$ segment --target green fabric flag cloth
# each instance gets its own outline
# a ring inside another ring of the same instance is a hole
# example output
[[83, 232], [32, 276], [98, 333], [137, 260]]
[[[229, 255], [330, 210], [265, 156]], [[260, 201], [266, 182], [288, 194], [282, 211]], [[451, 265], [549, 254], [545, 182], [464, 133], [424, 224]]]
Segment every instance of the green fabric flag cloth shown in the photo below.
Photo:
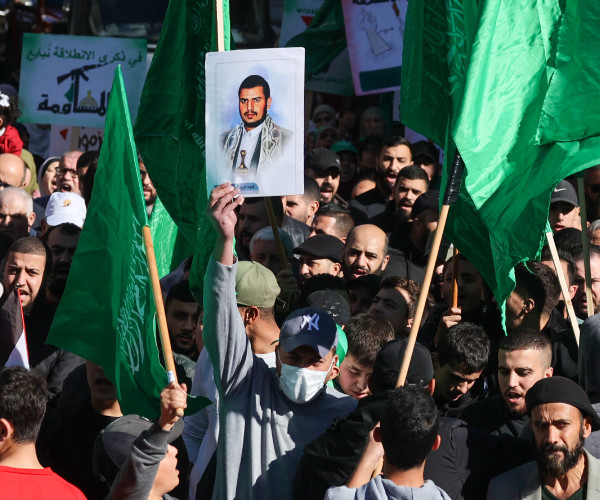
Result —
[[188, 241], [178, 229], [175, 223], [162, 203], [158, 196], [154, 203], [151, 215], [149, 221], [157, 263], [158, 273], [160, 278], [164, 277], [174, 269], [185, 259], [193, 254], [193, 248]]
[[342, 5], [341, 0], [325, 0], [322, 5], [305, 31], [297, 35], [289, 40], [285, 47], [305, 47], [305, 79], [309, 80], [315, 75], [323, 71], [347, 46]]
[[[600, 163], [600, 125], [596, 116], [588, 119], [588, 110], [597, 106], [598, 84], [580, 89], [584, 98], [571, 101], [565, 85], [554, 85], [555, 76], [567, 83], [574, 74], [597, 74], [600, 54], [600, 39], [597, 34], [581, 40], [579, 31], [573, 28], [572, 16], [563, 15], [561, 0], [529, 0], [516, 3], [499, 0], [487, 0], [484, 4], [467, 71], [462, 104], [453, 129], [453, 138], [465, 162], [465, 173], [459, 199], [451, 208], [446, 231], [450, 239], [479, 270], [499, 301], [503, 303], [514, 288], [514, 265], [536, 257], [543, 242], [551, 191], [558, 182], [571, 174]], [[592, 34], [600, 21], [599, 10], [586, 0], [570, 0], [568, 11], [584, 12], [589, 16], [578, 18], [584, 33]], [[558, 128], [548, 127], [548, 117], [557, 117]], [[539, 144], [542, 136], [547, 138], [546, 144]], [[588, 124], [584, 133], [580, 128], [581, 124]]]
[[[427, 137], [440, 146], [446, 145], [448, 126], [460, 104], [463, 90], [463, 85], [470, 49], [476, 26], [478, 9], [476, 0], [409, 0], [405, 25], [401, 90], [401, 115], [403, 124]], [[446, 159], [450, 156], [446, 148]]]
[[[155, 332], [155, 308], [146, 258], [142, 229], [148, 222], [122, 74], [119, 66], [115, 73], [106, 116], [104, 142], [101, 150], [92, 199], [70, 271], [67, 284], [48, 337], [48, 343], [56, 345], [102, 366], [107, 376], [115, 385], [123, 414], [134, 413], [153, 418], [160, 416], [160, 392], [167, 383], [167, 373], [160, 363]], [[208, 400], [198, 398], [188, 403], [188, 412], [194, 412], [208, 404]]]
[[[170, 0], [161, 34], [144, 86], [134, 130], [137, 144], [154, 185], [162, 202], [185, 237], [196, 249], [194, 268], [190, 277], [191, 285], [201, 285], [206, 264], [214, 242], [214, 232], [205, 219], [205, 208], [207, 203], [205, 165], [205, 54], [216, 49], [214, 3], [207, 0]], [[229, 1], [223, 0], [224, 18], [225, 49], [230, 50]]]

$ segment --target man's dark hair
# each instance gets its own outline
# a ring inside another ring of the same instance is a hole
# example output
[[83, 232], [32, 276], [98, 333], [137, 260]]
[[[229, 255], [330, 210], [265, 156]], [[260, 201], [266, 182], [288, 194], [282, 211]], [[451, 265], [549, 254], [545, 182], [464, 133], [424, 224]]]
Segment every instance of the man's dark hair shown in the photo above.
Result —
[[21, 367], [5, 367], [0, 370], [0, 418], [4, 418], [14, 426], [14, 441], [21, 444], [35, 442], [46, 410], [47, 396], [47, 385], [45, 379], [37, 373]]
[[167, 309], [170, 304], [173, 300], [177, 300], [183, 302], [193, 303], [197, 303], [189, 288], [189, 280], [182, 280], [171, 287], [167, 295], [165, 302], [165, 309]]
[[440, 366], [450, 364], [454, 367], [464, 366], [464, 371], [468, 374], [480, 372], [486, 367], [490, 353], [490, 342], [488, 337], [482, 328], [472, 323], [466, 322], [461, 322], [449, 328], [445, 336], [442, 337], [437, 347], [437, 358]]
[[582, 239], [581, 230], [576, 228], [570, 227], [569, 228], [565, 228], [557, 232], [554, 236], [554, 238], [557, 249], [561, 250], [565, 250], [569, 252], [574, 256], [578, 253], [577, 249], [581, 249]]
[[238, 92], [238, 97], [240, 94], [242, 89], [250, 89], [256, 87], [263, 87], [263, 94], [267, 100], [270, 96], [270, 88], [268, 83], [262, 76], [256, 75], [250, 75], [244, 79], [240, 85]]
[[[407, 277], [392, 276], [388, 276], [383, 278], [380, 285], [380, 289], [385, 289], [400, 288], [408, 293], [410, 299], [408, 302], [408, 310], [409, 318], [414, 318], [416, 310], [418, 299], [421, 289], [420, 285], [413, 280]], [[428, 296], [426, 307], [424, 314], [426, 316], [429, 309], [434, 305], [432, 296]]]
[[429, 186], [429, 178], [427, 174], [424, 169], [419, 166], [413, 165], [409, 165], [401, 169], [396, 180], [396, 185], [401, 178], [409, 180], [422, 180], [426, 182], [427, 186]]
[[406, 386], [395, 389], [386, 402], [381, 418], [381, 439], [385, 454], [385, 460], [398, 469], [406, 471], [422, 464], [431, 450], [437, 436], [439, 424], [438, 412], [433, 398], [422, 388], [414, 386]]
[[99, 156], [99, 151], [89, 151], [82, 153], [77, 160], [76, 165], [77, 169], [94, 166], [94, 168], [97, 168]]
[[62, 232], [68, 236], [72, 236], [81, 233], [82, 229], [75, 224], [66, 222], [68, 223], [63, 223], [56, 226], [49, 226], [49, 227], [43, 238], [43, 243], [47, 243], [50, 234], [54, 231], [60, 228]]
[[385, 148], [395, 147], [397, 146], [404, 145], [410, 148], [410, 143], [405, 137], [399, 136], [392, 136], [387, 138], [383, 141], [381, 145], [380, 152]]
[[315, 201], [320, 201], [320, 188], [318, 184], [312, 177], [305, 175], [304, 178], [304, 189], [303, 198], [309, 203]]
[[356, 315], [350, 319], [344, 330], [348, 341], [348, 349], [347, 354], [350, 355], [360, 364], [368, 367], [372, 367], [375, 361], [376, 356], [384, 345], [393, 340], [395, 334], [391, 325], [388, 321], [376, 316], [370, 314], [362, 313]]
[[38, 238], [34, 237], [24, 237], [14, 241], [9, 247], [7, 253], [15, 253], [30, 254], [46, 256], [47, 252], [45, 246]]
[[515, 268], [515, 293], [524, 298], [531, 298], [535, 302], [534, 311], [550, 313], [553, 308], [557, 305], [560, 295], [560, 286], [555, 272], [547, 266], [539, 262], [530, 261], [526, 265], [522, 263], [518, 264]]
[[[575, 262], [572, 254], [566, 250], [562, 250], [557, 249], [558, 256], [560, 261], [566, 262], [567, 266], [567, 277], [569, 281], [569, 284], [573, 285], [576, 277]], [[545, 245], [542, 250], [540, 260], [545, 261], [552, 261], [552, 255], [549, 246]]]
[[553, 352], [553, 343], [549, 336], [534, 330], [524, 330], [512, 333], [500, 340], [499, 349], [505, 351], [510, 352], [522, 350], [538, 350], [545, 358], [546, 369], [551, 365]]
[[355, 225], [354, 221], [348, 209], [345, 209], [334, 203], [330, 203], [320, 207], [318, 211], [316, 212], [315, 217], [320, 216], [332, 217], [335, 221], [335, 225], [338, 232], [343, 237], [347, 237]]

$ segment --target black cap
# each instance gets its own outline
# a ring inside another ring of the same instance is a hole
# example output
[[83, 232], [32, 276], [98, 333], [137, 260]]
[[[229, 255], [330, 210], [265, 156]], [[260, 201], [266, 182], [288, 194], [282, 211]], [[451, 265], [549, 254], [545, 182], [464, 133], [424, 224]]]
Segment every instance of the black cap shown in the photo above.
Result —
[[341, 240], [336, 237], [326, 234], [318, 234], [307, 239], [300, 245], [294, 249], [294, 253], [299, 254], [304, 253], [309, 254], [317, 258], [325, 258], [338, 263], [342, 263], [342, 252], [344, 244]]
[[372, 294], [374, 296], [378, 293], [380, 289], [381, 277], [377, 275], [371, 274], [367, 274], [358, 277], [350, 281], [347, 285], [348, 290], [359, 286], [363, 286], [367, 288]]
[[[397, 378], [403, 361], [407, 343], [407, 339], [397, 339], [386, 344], [380, 351], [375, 360], [371, 380], [373, 384], [381, 390], [394, 389]], [[426, 347], [416, 342], [412, 355], [406, 380], [407, 384], [425, 386], [433, 379], [434, 373], [430, 351]]]
[[415, 201], [412, 208], [411, 215], [412, 219], [416, 218], [419, 214], [429, 209], [439, 214], [439, 200], [440, 192], [437, 190], [429, 190], [420, 195]]
[[347, 301], [338, 293], [329, 289], [316, 291], [308, 296], [304, 304], [305, 307], [312, 307], [324, 311], [331, 316], [338, 325], [342, 326], [347, 324], [351, 317], [350, 307]]
[[419, 141], [410, 145], [410, 147], [413, 160], [416, 156], [425, 156], [434, 162], [438, 163], [439, 159], [439, 152], [435, 145], [427, 141]]
[[[157, 424], [139, 415], [126, 415], [108, 425], [97, 437], [94, 444], [92, 462], [94, 473], [98, 478], [109, 484], [113, 482], [117, 474], [131, 454], [131, 449], [134, 442], [142, 433]], [[180, 436], [183, 430], [183, 419], [179, 419], [170, 432], [166, 442], [170, 444]]]
[[340, 160], [337, 154], [329, 149], [323, 148], [317, 148], [309, 152], [306, 157], [306, 167], [310, 168], [320, 174], [330, 168], [336, 168], [341, 174], [341, 165]]
[[556, 186], [552, 192], [551, 197], [550, 203], [565, 202], [575, 207], [579, 207], [579, 202], [577, 194], [575, 189], [571, 183], [567, 181], [563, 180]]
[[592, 421], [592, 429], [596, 430], [600, 429], [600, 416], [596, 413], [583, 389], [576, 383], [564, 377], [556, 376], [552, 376], [538, 381], [529, 389], [525, 396], [528, 413], [531, 414], [532, 409], [538, 405], [550, 403], [564, 403], [575, 407], [579, 409], [584, 417], [590, 417]]

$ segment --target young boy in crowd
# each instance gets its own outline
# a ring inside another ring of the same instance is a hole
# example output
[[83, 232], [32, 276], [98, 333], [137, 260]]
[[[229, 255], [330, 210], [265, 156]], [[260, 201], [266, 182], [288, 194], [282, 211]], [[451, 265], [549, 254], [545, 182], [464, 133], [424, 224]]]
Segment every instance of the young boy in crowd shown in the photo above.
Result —
[[368, 314], [358, 314], [352, 318], [346, 326], [345, 331], [348, 342], [348, 351], [340, 367], [340, 375], [334, 380], [334, 385], [337, 389], [358, 400], [362, 399], [370, 394], [367, 382], [373, 371], [373, 367], [377, 354], [385, 344], [394, 339], [394, 331], [390, 323], [384, 319]]

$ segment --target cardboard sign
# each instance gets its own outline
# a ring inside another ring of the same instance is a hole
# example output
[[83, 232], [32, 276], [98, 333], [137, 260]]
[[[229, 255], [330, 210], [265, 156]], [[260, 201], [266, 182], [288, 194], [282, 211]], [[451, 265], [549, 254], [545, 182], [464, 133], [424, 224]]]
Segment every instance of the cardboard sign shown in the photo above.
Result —
[[206, 58], [206, 142], [207, 188], [209, 192], [214, 187], [227, 181], [239, 187], [244, 196], [272, 196], [302, 194], [304, 170], [303, 160], [304, 48], [277, 49], [243, 50], [209, 53]]
[[121, 64], [133, 121], [136, 115], [146, 70], [146, 39], [132, 39], [39, 34], [25, 33], [23, 39], [19, 100], [22, 122], [79, 126], [103, 127], [109, 95], [116, 65]]
[[342, 0], [346, 33], [355, 91], [357, 95], [362, 95], [392, 91], [398, 89], [401, 83], [401, 73], [403, 44], [404, 24], [408, 4], [406, 0]]
[[[325, 70], [315, 75], [305, 82], [305, 89], [314, 91], [340, 95], [350, 96], [354, 95], [348, 50], [346, 49], [335, 58], [331, 62]], [[279, 46], [284, 47], [290, 39], [306, 30], [310, 24], [315, 14], [323, 4], [323, 0], [285, 0]]]

